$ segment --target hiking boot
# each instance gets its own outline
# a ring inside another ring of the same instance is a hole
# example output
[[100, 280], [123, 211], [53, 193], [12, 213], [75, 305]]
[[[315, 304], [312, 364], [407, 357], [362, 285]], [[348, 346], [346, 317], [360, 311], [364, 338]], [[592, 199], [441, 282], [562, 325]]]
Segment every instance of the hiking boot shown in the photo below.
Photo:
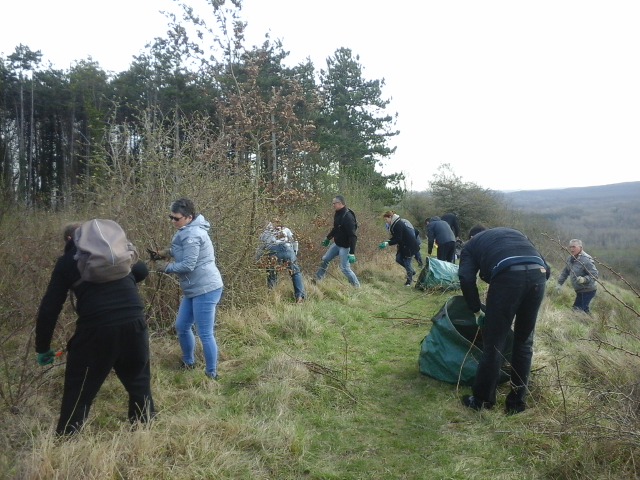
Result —
[[183, 370], [191, 370], [195, 369], [195, 363], [193, 364], [188, 364], [183, 361], [181, 361], [180, 365], [180, 369]]
[[494, 406], [488, 402], [482, 402], [477, 399], [471, 395], [466, 395], [461, 398], [462, 403], [465, 407], [470, 408], [476, 411], [479, 411], [483, 409], [490, 409]]
[[218, 374], [212, 375], [205, 373], [205, 374], [208, 378], [219, 382], [220, 378]]

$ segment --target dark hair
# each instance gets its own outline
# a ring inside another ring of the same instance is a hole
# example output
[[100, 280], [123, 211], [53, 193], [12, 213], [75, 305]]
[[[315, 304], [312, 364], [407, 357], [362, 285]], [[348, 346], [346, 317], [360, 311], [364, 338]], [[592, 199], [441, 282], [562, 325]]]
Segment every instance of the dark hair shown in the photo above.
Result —
[[77, 230], [82, 224], [82, 222], [73, 222], [66, 224], [63, 229], [63, 239], [66, 243], [69, 239], [69, 238], [73, 239], [76, 228]]
[[338, 201], [344, 205], [346, 205], [346, 203], [345, 198], [341, 195], [336, 195], [334, 198]]
[[193, 202], [187, 198], [181, 198], [171, 203], [170, 209], [172, 213], [179, 213], [186, 217], [190, 216], [194, 219], [196, 216], [195, 207]]
[[468, 236], [469, 239], [481, 232], [487, 229], [484, 225], [480, 224], [475, 224], [470, 230]]

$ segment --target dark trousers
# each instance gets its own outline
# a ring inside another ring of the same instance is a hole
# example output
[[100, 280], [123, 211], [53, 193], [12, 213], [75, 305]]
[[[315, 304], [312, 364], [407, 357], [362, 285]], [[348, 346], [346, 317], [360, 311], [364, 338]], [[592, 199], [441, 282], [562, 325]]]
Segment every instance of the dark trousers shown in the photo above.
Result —
[[442, 261], [446, 261], [451, 263], [455, 263], [455, 249], [456, 245], [454, 240], [451, 242], [447, 242], [442, 244], [438, 244], [437, 253], [437, 259]]
[[145, 319], [135, 319], [126, 324], [91, 328], [78, 328], [68, 343], [64, 387], [60, 416], [56, 431], [59, 435], [75, 433], [81, 428], [88, 415], [93, 401], [112, 368], [128, 393], [128, 417], [131, 422], [139, 421], [147, 422], [155, 413], [150, 384], [149, 337]]
[[504, 271], [491, 280], [487, 294], [485, 322], [482, 332], [483, 342], [483, 352], [480, 359], [473, 387], [473, 394], [478, 400], [492, 404], [496, 404], [496, 391], [499, 379], [499, 373], [504, 361], [503, 353], [509, 331], [513, 323], [514, 334], [511, 364], [511, 391], [507, 398], [507, 406], [513, 408], [524, 405], [533, 352], [533, 338], [538, 312], [544, 296], [546, 279], [545, 274], [538, 270]]
[[586, 313], [590, 313], [589, 307], [590, 303], [596, 294], [596, 290], [591, 291], [581, 292], [576, 292], [576, 297], [573, 306], [574, 309], [583, 311]]
[[396, 255], [396, 262], [405, 268], [406, 274], [406, 282], [412, 282], [413, 277], [416, 273], [412, 266], [413, 257], [403, 257], [399, 250]]

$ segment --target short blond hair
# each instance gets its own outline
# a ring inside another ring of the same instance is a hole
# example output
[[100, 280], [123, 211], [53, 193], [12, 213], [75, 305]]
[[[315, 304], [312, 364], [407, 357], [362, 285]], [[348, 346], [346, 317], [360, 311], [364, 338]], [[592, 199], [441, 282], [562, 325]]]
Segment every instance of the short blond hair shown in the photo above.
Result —
[[393, 210], [388, 210], [383, 214], [383, 218], [388, 218], [392, 217], [395, 213]]

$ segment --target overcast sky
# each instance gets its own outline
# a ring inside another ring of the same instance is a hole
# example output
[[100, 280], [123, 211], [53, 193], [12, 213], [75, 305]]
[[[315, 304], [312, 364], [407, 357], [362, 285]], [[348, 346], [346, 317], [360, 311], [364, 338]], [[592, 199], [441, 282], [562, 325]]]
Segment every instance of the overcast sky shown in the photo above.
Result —
[[[409, 189], [424, 190], [441, 164], [447, 163], [462, 180], [497, 190], [523, 190], [601, 185], [640, 180], [640, 1], [539, 0], [534, 2], [483, 0], [436, 1], [326, 0], [244, 0], [243, 15], [248, 23], [248, 44], [260, 44], [266, 32], [283, 41], [285, 50], [291, 51], [288, 62], [292, 66], [310, 56], [317, 69], [326, 68], [326, 59], [342, 46], [360, 56], [364, 79], [386, 79], [382, 97], [390, 99], [389, 113], [398, 113], [397, 129], [402, 133], [390, 141], [398, 150], [386, 163], [384, 172], [405, 172]], [[172, 8], [172, 0], [117, 0], [88, 2], [79, 0], [19, 0], [2, 6], [4, 23], [0, 31], [0, 50], [6, 58], [21, 43], [42, 52], [44, 61], [65, 69], [74, 62], [91, 56], [105, 70], [117, 72], [128, 69], [133, 56], [143, 52], [145, 44], [166, 31], [166, 21], [158, 10]], [[193, 0], [193, 6], [202, 5], [202, 0]]]

